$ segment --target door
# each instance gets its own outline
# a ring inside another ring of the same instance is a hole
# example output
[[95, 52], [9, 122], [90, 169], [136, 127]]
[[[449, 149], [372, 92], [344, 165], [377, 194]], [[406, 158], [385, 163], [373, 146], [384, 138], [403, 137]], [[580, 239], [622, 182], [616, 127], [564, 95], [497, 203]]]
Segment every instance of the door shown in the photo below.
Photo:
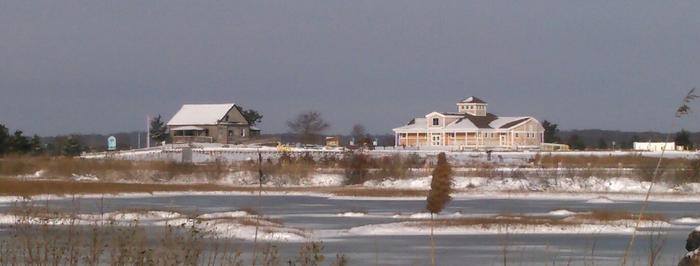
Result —
[[441, 134], [439, 133], [433, 133], [432, 136], [432, 146], [441, 146], [442, 144], [441, 138]]

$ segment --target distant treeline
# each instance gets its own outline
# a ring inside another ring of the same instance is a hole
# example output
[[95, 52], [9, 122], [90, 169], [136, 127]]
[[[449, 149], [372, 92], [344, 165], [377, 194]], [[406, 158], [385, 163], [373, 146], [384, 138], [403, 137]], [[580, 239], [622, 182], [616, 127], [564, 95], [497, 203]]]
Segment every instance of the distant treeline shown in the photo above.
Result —
[[[560, 139], [560, 143], [564, 143], [575, 146], [572, 140], [577, 140], [584, 145], [585, 149], [612, 149], [614, 144], [614, 148], [619, 149], [633, 149], [633, 142], [661, 142], [666, 141], [669, 133], [651, 132], [631, 132], [607, 130], [589, 129], [587, 130], [562, 130], [557, 134]], [[684, 146], [688, 149], [694, 149], [694, 143], [700, 143], [700, 132], [692, 132], [682, 131], [671, 134], [669, 141], [674, 141], [679, 145]]]
[[[0, 123], [0, 156], [5, 154], [58, 155], [66, 155], [73, 156], [85, 152], [94, 152], [105, 151], [108, 136], [113, 136], [117, 137], [117, 150], [126, 150], [146, 147], [146, 132], [126, 132], [111, 134], [76, 134], [42, 137], [36, 135], [30, 136], [25, 135], [22, 130], [16, 129], [12, 130]], [[668, 134], [657, 132], [631, 132], [607, 130], [591, 129], [587, 130], [556, 130], [551, 138], [556, 140], [551, 142], [569, 144], [576, 150], [589, 149], [631, 149], [634, 142], [660, 142], [666, 140]], [[394, 134], [382, 134], [374, 135], [363, 132], [351, 135], [318, 135], [311, 143], [323, 145], [326, 136], [338, 137], [341, 146], [348, 146], [353, 139], [356, 146], [362, 145], [371, 146], [376, 139], [378, 146], [394, 146]], [[693, 132], [681, 131], [671, 135], [670, 141], [675, 141], [679, 145], [684, 146], [688, 149], [694, 149], [694, 143], [700, 143], [700, 132]], [[300, 142], [302, 138], [298, 134], [286, 133], [279, 134], [264, 134], [262, 138], [275, 138], [286, 144], [294, 144]], [[156, 141], [151, 140], [151, 146], [159, 145]]]

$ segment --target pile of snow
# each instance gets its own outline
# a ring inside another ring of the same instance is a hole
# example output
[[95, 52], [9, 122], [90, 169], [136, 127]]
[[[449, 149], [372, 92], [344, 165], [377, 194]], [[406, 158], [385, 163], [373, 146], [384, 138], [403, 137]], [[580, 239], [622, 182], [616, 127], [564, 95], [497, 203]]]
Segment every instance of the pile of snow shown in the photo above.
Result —
[[614, 203], [614, 201], [606, 197], [601, 197], [603, 196], [599, 197], [586, 201], [586, 203], [593, 204], [609, 204]]
[[343, 175], [335, 174], [315, 174], [306, 182], [307, 184], [306, 185], [321, 187], [326, 186], [339, 186], [343, 185], [345, 178]]
[[337, 214], [337, 216], [344, 217], [363, 217], [367, 215], [366, 213], [360, 212], [343, 212], [345, 213], [341, 213]]
[[[418, 212], [420, 213], [415, 213], [405, 216], [407, 215], [396, 214], [392, 216], [392, 218], [401, 219], [410, 219], [421, 220], [430, 219], [431, 217], [431, 213], [427, 212]], [[447, 219], [452, 218], [461, 218], [463, 215], [460, 211], [448, 214], [443, 213], [441, 214], [434, 214], [433, 218]]]
[[197, 216], [197, 218], [204, 219], [215, 219], [230, 218], [234, 218], [247, 217], [251, 216], [248, 212], [244, 211], [234, 211], [230, 212], [224, 212], [210, 213], [204, 214]]
[[431, 177], [418, 177], [416, 178], [407, 178], [403, 179], [387, 178], [383, 180], [370, 180], [363, 183], [363, 186], [368, 187], [390, 188], [403, 189], [430, 189]]
[[32, 179], [41, 178], [45, 175], [47, 171], [45, 170], [38, 170], [40, 171], [36, 171], [34, 174], [30, 175], [23, 175], [17, 176], [18, 178], [23, 179]]
[[409, 215], [408, 218], [413, 219], [430, 219], [431, 217], [431, 213], [423, 212], [425, 213], [417, 213]]
[[99, 181], [99, 178], [97, 176], [93, 175], [82, 175], [72, 174], [72, 176], [73, 180], [81, 182], [94, 182]]
[[558, 210], [550, 211], [548, 214], [548, 215], [553, 216], [571, 216], [576, 214], [577, 213], [568, 210], [562, 209], [563, 210]]
[[[175, 226], [184, 225], [187, 227], [194, 227], [212, 236], [220, 238], [236, 238], [251, 241], [255, 239], [256, 233], [256, 227], [253, 223], [257, 220], [248, 220], [248, 222], [242, 223], [233, 219], [217, 219], [201, 221], [197, 221], [192, 219], [175, 219], [158, 222], [156, 225], [163, 226]], [[307, 241], [308, 237], [306, 233], [298, 229], [285, 227], [279, 224], [263, 220], [259, 220], [259, 225], [257, 229], [257, 239], [264, 241], [295, 242], [303, 242]]]
[[700, 224], [700, 218], [694, 217], [684, 217], [673, 220], [672, 222], [676, 224]]
[[180, 213], [175, 212], [163, 211], [147, 211], [143, 212], [118, 212], [108, 213], [103, 217], [107, 217], [107, 219], [116, 221], [121, 222], [130, 222], [134, 221], [145, 222], [151, 222], [156, 221], [173, 219], [183, 217]]

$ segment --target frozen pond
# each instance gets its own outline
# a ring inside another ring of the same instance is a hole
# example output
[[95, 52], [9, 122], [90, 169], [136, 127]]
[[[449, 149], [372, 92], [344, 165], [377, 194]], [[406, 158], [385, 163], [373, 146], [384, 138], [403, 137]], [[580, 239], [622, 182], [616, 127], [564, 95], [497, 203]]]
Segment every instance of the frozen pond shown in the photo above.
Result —
[[[329, 261], [338, 253], [346, 254], [350, 259], [350, 265], [429, 265], [430, 249], [428, 236], [380, 235], [345, 236], [323, 233], [337, 231], [365, 225], [395, 223], [394, 215], [407, 215], [424, 212], [424, 200], [370, 200], [338, 199], [310, 196], [264, 196], [260, 198], [246, 195], [197, 195], [193, 196], [171, 196], [94, 199], [35, 201], [37, 205], [86, 213], [108, 212], [132, 208], [147, 209], [166, 209], [198, 214], [229, 211], [254, 207], [267, 217], [278, 219], [287, 226], [302, 228], [316, 233], [317, 240], [323, 241]], [[436, 237], [439, 265], [503, 265], [504, 255], [511, 265], [542, 265], [546, 263], [560, 265], [618, 265], [630, 238], [630, 234], [533, 234], [521, 235], [478, 234], [474, 235], [441, 235]], [[615, 201], [607, 203], [592, 203], [584, 199], [567, 200], [521, 199], [455, 199], [443, 213], [460, 213], [464, 215], [525, 214], [545, 214], [554, 210], [565, 209], [576, 212], [604, 210], [639, 211], [641, 203], [637, 201]], [[674, 224], [668, 228], [662, 229], [667, 236], [658, 265], [674, 265], [686, 253], [684, 247], [687, 234], [699, 224]], [[649, 206], [649, 212], [665, 215], [670, 221], [682, 217], [697, 217], [700, 203], [652, 202]], [[650, 234], [640, 234], [636, 243], [631, 265], [648, 264]], [[293, 257], [300, 243], [286, 243], [280, 245], [282, 258]], [[354, 217], [337, 216], [346, 212], [363, 212], [367, 214]], [[7, 211], [13, 203], [0, 203], [0, 211]], [[243, 251], [251, 251], [250, 243], [242, 243]]]

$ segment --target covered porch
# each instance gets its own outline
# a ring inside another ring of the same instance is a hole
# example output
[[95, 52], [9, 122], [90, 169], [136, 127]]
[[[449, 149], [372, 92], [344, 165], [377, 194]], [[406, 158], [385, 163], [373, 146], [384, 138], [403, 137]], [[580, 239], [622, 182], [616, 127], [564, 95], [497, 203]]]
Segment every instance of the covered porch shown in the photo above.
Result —
[[213, 137], [209, 136], [209, 130], [201, 127], [193, 126], [183, 126], [181, 127], [176, 127], [171, 129], [173, 138], [172, 142], [178, 144], [187, 143], [213, 143]]

